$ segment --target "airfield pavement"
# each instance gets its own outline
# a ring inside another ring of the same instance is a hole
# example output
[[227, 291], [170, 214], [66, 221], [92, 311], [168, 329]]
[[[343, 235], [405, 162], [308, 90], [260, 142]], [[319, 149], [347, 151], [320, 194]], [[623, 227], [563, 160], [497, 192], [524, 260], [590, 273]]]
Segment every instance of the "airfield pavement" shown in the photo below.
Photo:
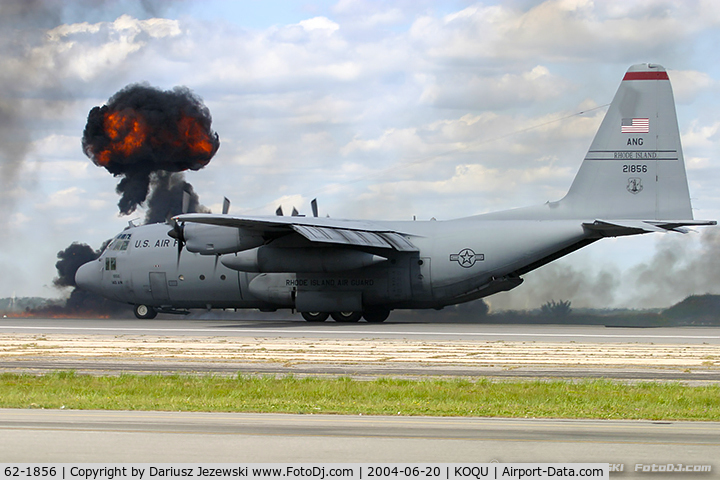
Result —
[[[0, 371], [41, 372], [51, 370], [74, 370], [80, 373], [110, 374], [122, 372], [189, 372], [224, 374], [249, 373], [268, 374], [373, 376], [386, 375], [410, 377], [423, 376], [609, 378], [624, 380], [681, 380], [690, 383], [712, 383], [720, 381], [720, 343], [715, 338], [716, 328], [696, 336], [686, 335], [689, 341], [657, 334], [651, 329], [637, 330], [631, 335], [615, 329], [573, 330], [576, 336], [544, 336], [542, 326], [527, 327], [528, 337], [519, 337], [515, 328], [491, 337], [477, 337], [477, 327], [453, 326], [458, 335], [452, 337], [413, 335], [424, 331], [418, 325], [352, 325], [350, 330], [344, 325], [307, 326], [289, 323], [278, 329], [278, 322], [267, 328], [239, 328], [226, 335], [220, 325], [207, 322], [183, 329], [191, 321], [156, 323], [167, 328], [136, 329], [128, 325], [110, 328], [102, 320], [81, 324], [66, 333], [54, 322], [55, 327], [32, 326], [32, 322], [15, 320], [25, 331], [12, 330], [10, 319], [5, 319], [0, 326]], [[632, 335], [644, 335], [655, 341], [632, 341]], [[376, 332], [384, 326], [388, 332], [406, 333], [381, 335]], [[714, 341], [696, 341], [703, 336]], [[444, 325], [434, 327], [442, 332]]]

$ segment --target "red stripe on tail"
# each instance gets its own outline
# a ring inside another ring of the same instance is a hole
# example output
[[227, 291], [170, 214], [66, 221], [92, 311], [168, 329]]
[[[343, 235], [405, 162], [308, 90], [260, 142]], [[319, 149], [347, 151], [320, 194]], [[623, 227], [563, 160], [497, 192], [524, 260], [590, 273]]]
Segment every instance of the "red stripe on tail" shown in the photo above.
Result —
[[638, 72], [627, 72], [622, 81], [629, 80], [669, 80], [669, 78], [666, 71], [642, 71]]

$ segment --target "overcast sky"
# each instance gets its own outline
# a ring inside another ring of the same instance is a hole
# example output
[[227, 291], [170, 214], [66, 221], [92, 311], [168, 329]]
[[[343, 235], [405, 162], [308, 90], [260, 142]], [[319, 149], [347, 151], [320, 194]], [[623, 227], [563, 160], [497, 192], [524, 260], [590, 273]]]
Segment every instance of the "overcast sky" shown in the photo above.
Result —
[[[220, 149], [205, 169], [185, 174], [205, 205], [219, 213], [224, 195], [232, 200], [231, 214], [273, 214], [278, 205], [308, 213], [310, 200], [317, 196], [321, 214], [337, 218], [441, 220], [558, 200], [565, 194], [628, 66], [646, 61], [666, 66], [675, 92], [695, 219], [720, 219], [720, 163], [718, 156], [720, 116], [720, 1], [608, 1], [570, 0], [485, 2], [404, 0], [388, 1], [80, 1], [72, 2], [4, 0], [0, 5], [0, 246], [0, 296], [62, 296], [52, 285], [57, 253], [76, 240], [97, 248], [144, 211], [126, 217], [118, 214], [117, 178], [92, 163], [82, 152], [81, 140], [88, 113], [129, 83], [145, 82], [165, 90], [184, 84], [205, 101], [220, 139]], [[605, 240], [526, 276], [526, 283], [513, 292], [489, 298], [494, 309], [535, 307], [551, 299], [573, 301], [573, 306], [664, 307], [692, 293], [720, 292], [720, 232], [707, 228], [692, 234], [660, 234]]]

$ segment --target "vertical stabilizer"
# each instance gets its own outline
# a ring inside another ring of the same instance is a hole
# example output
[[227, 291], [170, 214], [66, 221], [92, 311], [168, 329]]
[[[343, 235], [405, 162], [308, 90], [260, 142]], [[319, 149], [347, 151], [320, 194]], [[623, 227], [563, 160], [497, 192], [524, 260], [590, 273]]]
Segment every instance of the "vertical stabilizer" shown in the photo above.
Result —
[[631, 67], [626, 73], [576, 177], [567, 195], [561, 202], [563, 208], [582, 218], [665, 220], [689, 220], [693, 218], [672, 90], [666, 70], [661, 65], [639, 64]]

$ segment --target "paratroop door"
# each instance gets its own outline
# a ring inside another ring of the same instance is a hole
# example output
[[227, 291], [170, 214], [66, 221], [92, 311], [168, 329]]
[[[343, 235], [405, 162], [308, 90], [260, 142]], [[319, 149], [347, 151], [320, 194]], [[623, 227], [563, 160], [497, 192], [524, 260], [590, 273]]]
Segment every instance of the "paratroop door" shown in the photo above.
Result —
[[149, 272], [150, 283], [151, 293], [154, 300], [159, 301], [169, 301], [169, 295], [167, 281], [165, 272]]

